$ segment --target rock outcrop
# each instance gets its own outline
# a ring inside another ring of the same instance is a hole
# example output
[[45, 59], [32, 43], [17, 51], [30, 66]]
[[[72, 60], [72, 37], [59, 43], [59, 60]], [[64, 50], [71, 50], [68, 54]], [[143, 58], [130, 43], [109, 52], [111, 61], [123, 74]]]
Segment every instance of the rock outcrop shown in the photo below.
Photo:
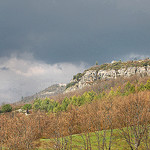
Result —
[[69, 92], [79, 89], [81, 89], [86, 86], [88, 86], [92, 84], [97, 80], [103, 80], [112, 79], [116, 79], [118, 77], [128, 77], [132, 76], [137, 75], [141, 77], [148, 76], [150, 76], [150, 65], [147, 65], [143, 66], [138, 66], [126, 67], [122, 67], [118, 69], [99, 69], [98, 67], [94, 67], [85, 71], [83, 74], [83, 75], [79, 80], [77, 83], [75, 80], [71, 80], [71, 83], [75, 82], [76, 83], [72, 86], [71, 86], [65, 90], [66, 93]]

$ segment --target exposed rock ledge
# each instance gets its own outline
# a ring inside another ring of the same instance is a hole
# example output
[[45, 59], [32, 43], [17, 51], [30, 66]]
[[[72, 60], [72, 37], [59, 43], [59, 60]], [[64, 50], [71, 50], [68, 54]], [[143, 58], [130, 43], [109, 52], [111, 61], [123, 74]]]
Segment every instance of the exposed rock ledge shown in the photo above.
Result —
[[93, 69], [85, 71], [84, 75], [82, 76], [78, 82], [76, 80], [71, 80], [71, 82], [77, 82], [75, 85], [70, 87], [65, 90], [65, 93], [73, 91], [79, 89], [81, 89], [86, 86], [93, 84], [94, 81], [99, 80], [110, 79], [114, 79], [118, 77], [129, 77], [135, 75], [142, 76], [140, 77], [146, 76], [150, 76], [150, 66], [148, 65], [149, 66], [141, 67], [134, 67], [122, 68], [118, 70], [108, 69], [110, 70], [93, 70]]

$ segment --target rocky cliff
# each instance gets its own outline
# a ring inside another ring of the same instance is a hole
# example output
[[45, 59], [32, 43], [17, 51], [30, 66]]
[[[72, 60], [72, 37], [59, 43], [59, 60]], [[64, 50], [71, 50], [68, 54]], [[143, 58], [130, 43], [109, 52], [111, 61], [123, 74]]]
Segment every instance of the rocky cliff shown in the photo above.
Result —
[[128, 77], [132, 76], [137, 75], [141, 77], [146, 76], [150, 76], [150, 59], [146, 59], [146, 60], [135, 61], [121, 62], [122, 61], [116, 62], [117, 61], [108, 64], [104, 64], [99, 66], [99, 65], [94, 66], [87, 70], [83, 73], [78, 74], [75, 76], [73, 78], [67, 86], [66, 93], [72, 91], [79, 89], [81, 89], [86, 86], [93, 84], [94, 84], [95, 81], [100, 80], [114, 79], [118, 77]]

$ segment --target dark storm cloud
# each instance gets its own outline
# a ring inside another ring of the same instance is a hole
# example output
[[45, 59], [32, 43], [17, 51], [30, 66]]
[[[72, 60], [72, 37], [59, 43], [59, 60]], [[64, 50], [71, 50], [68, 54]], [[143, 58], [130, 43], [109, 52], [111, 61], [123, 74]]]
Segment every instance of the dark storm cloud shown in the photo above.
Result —
[[125, 55], [129, 55], [131, 52], [139, 55], [150, 55], [150, 49], [150, 1], [146, 0], [141, 1], [137, 0], [113, 0], [115, 1], [107, 0], [27, 0], [23, 1], [17, 0], [6, 0], [0, 2], [0, 56], [7, 56], [14, 52], [17, 53], [28, 52], [32, 52], [36, 58], [48, 62], [46, 63], [67, 62], [73, 62], [84, 61], [90, 64], [94, 63], [97, 60], [102, 63], [114, 59], [121, 58]]
[[1, 67], [0, 70], [3, 71], [8, 71], [10, 69], [6, 67]]

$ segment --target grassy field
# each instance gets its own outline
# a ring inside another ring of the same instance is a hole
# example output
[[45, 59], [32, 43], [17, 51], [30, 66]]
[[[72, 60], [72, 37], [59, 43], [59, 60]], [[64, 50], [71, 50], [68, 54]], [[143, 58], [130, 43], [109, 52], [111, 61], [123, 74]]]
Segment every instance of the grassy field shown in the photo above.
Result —
[[[99, 150], [98, 145], [98, 134], [99, 136], [99, 144], [101, 149], [103, 145], [103, 142], [104, 138], [103, 137], [104, 133], [103, 131], [99, 132], [93, 132], [89, 134], [87, 133], [88, 134], [82, 133], [84, 134], [78, 134], [61, 138], [55, 139], [41, 139], [35, 142], [39, 147], [38, 146], [37, 150], [43, 150], [47, 149], [52, 150], [56, 149], [58, 144], [60, 149], [69, 150], [69, 149], [76, 150], [92, 150]], [[130, 148], [124, 138], [120, 136], [118, 130], [114, 130], [113, 132], [112, 141], [112, 145], [111, 149], [114, 150], [130, 150]], [[105, 149], [107, 150], [109, 146], [110, 136], [110, 131], [108, 131], [106, 132], [105, 141], [106, 139], [105, 145]], [[144, 150], [144, 144], [141, 143], [138, 150]]]

